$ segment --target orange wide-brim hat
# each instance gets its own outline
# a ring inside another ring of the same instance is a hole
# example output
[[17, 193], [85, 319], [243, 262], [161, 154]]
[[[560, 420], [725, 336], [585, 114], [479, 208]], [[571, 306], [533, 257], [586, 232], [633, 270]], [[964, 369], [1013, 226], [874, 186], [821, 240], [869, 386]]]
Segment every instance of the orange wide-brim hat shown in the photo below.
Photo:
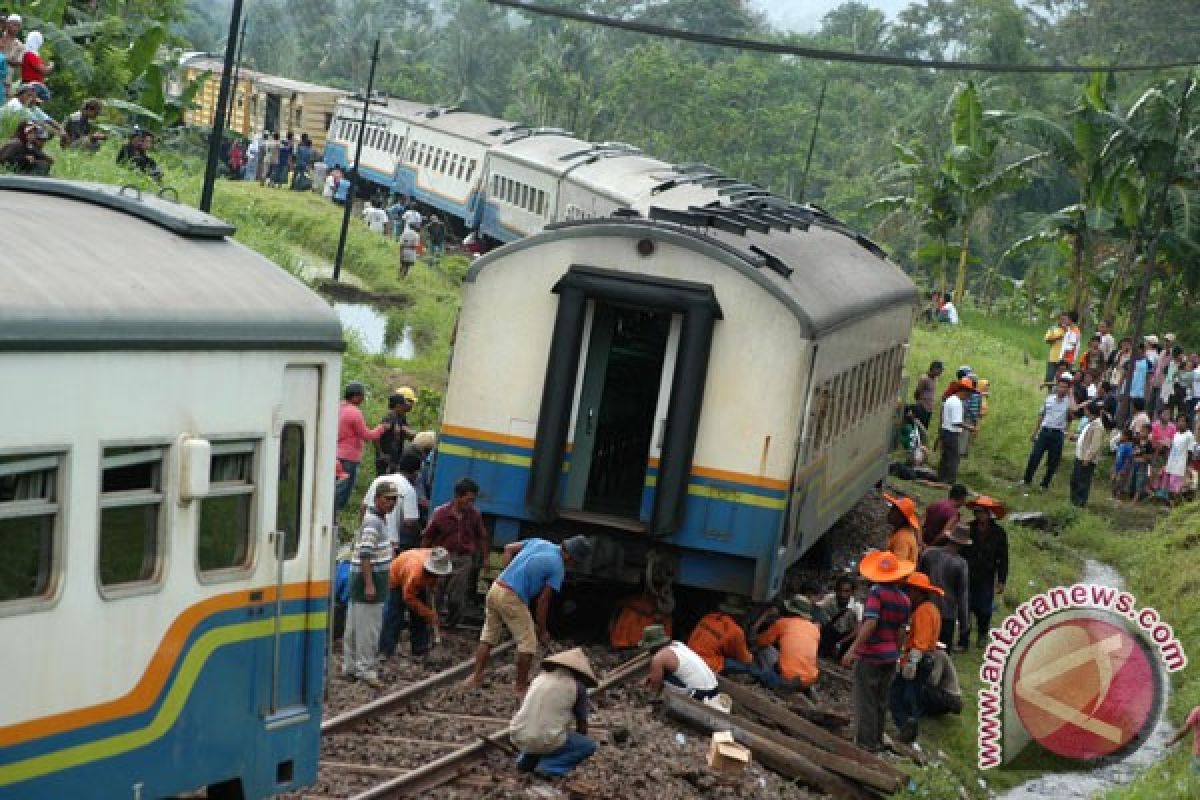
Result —
[[966, 503], [972, 509], [979, 508], [987, 509], [997, 519], [1001, 519], [1005, 517], [1007, 513], [1006, 506], [1000, 501], [991, 497], [982, 495]]
[[891, 583], [900, 581], [912, 573], [916, 566], [913, 562], [901, 559], [891, 552], [886, 550], [875, 550], [864, 555], [859, 564], [859, 570], [862, 575], [869, 580], [876, 583]]
[[901, 512], [912, 528], [916, 531], [920, 531], [921, 527], [916, 504], [914, 500], [908, 497], [897, 497], [886, 492], [882, 495], [887, 502]]
[[933, 593], [939, 596], [944, 596], [943, 589], [933, 584], [928, 575], [922, 572], [915, 571], [906, 578], [906, 584], [910, 587]]

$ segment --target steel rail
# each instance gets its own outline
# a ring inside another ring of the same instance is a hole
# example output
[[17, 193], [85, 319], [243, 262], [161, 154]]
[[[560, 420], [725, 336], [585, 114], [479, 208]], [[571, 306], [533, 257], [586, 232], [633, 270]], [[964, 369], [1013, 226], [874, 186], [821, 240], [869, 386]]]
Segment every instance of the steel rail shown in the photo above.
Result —
[[[324, 721], [321, 726], [322, 735], [343, 731], [364, 720], [385, 713], [426, 693], [467, 675], [474, 667], [474, 658], [435, 674]], [[505, 654], [516, 645], [510, 640], [492, 649], [492, 656]]]
[[[378, 800], [382, 798], [409, 796], [435, 788], [455, 778], [458, 772], [481, 756], [491, 747], [505, 740], [511, 729], [507, 727], [490, 734], [454, 752], [441, 757], [423, 766], [353, 796], [350, 800]], [[613, 670], [595, 687], [589, 690], [589, 696], [603, 692], [648, 668], [651, 658], [651, 653], [642, 653]]]

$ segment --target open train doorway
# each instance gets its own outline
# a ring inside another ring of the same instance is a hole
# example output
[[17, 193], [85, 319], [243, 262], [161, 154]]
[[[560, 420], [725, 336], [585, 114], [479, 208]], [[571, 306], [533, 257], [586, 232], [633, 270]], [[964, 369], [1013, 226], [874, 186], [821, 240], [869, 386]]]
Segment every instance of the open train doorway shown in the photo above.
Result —
[[668, 358], [669, 344], [675, 338], [671, 312], [625, 307], [594, 300], [585, 359], [577, 385], [575, 426], [563, 504], [563, 510], [636, 520], [640, 516], [644, 487], [657, 429], [665, 424], [665, 403], [659, 401], [669, 395], [673, 358]]

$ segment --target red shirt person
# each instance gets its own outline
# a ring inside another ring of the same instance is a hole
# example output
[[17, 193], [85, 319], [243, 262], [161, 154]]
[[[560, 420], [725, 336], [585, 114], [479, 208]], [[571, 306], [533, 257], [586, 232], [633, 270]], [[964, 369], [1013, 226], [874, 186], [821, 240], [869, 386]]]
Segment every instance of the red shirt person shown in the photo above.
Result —
[[955, 529], [959, 523], [960, 517], [960, 509], [965, 505], [968, 494], [967, 489], [960, 484], [956, 484], [951, 487], [947, 499], [934, 502], [927, 507], [922, 529], [923, 544], [927, 547], [941, 543], [947, 534]]
[[438, 605], [446, 610], [448, 622], [452, 623], [457, 619], [465, 602], [472, 575], [477, 559], [485, 558], [490, 549], [490, 538], [481, 514], [474, 504], [480, 492], [479, 486], [472, 479], [463, 477], [454, 485], [454, 499], [434, 509], [421, 537], [421, 548], [442, 547], [449, 552], [454, 568], [453, 575], [443, 584], [444, 600]]
[[365, 389], [362, 383], [352, 381], [346, 385], [338, 416], [337, 458], [348, 477], [337, 481], [335, 495], [335, 513], [340, 512], [348, 502], [353, 490], [362, 456], [364, 442], [368, 440], [378, 440], [386, 428], [382, 423], [374, 428], [367, 428], [360, 406], [365, 398]]
[[40, 82], [44, 83], [46, 78], [54, 69], [54, 62], [46, 62], [40, 57], [39, 52], [44, 42], [44, 35], [39, 31], [33, 31], [28, 36], [25, 45], [25, 51], [21, 61], [22, 75], [22, 81], [28, 83]]

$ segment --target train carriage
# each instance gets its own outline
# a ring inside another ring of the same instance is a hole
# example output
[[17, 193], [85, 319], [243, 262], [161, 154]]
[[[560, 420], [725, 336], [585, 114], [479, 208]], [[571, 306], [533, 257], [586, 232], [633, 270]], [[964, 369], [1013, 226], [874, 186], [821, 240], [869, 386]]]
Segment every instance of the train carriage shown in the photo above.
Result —
[[[382, 103], [373, 102], [368, 114], [360, 169], [365, 179], [390, 190], [406, 149], [411, 123], [432, 109], [426, 104], [391, 98]], [[330, 127], [323, 154], [324, 162], [331, 166], [347, 167], [353, 163], [362, 117], [362, 98], [349, 97], [340, 100]]]
[[342, 338], [337, 318], [325, 302], [274, 264], [227, 238], [231, 228], [190, 208], [109, 188], [44, 179], [2, 178], [0, 198], [9, 243], [0, 261], [0, 368], [7, 390], [0, 394], [0, 531], [0, 676], [0, 798], [160, 798], [209, 787], [209, 797], [266, 797], [313, 782], [316, 774], [328, 605], [337, 402]]
[[596, 553], [584, 573], [634, 583], [650, 563], [668, 564], [679, 584], [769, 599], [779, 590], [784, 572], [882, 476], [916, 295], [913, 284], [876, 246], [815, 209], [753, 199], [712, 209], [627, 211], [620, 217], [562, 223], [484, 256], [470, 270], [459, 323], [437, 454], [435, 495], [445, 497], [458, 477], [469, 474], [483, 487], [479, 505], [489, 519], [498, 545], [533, 533], [554, 538], [582, 530], [595, 535]]
[[545, 225], [562, 218], [563, 210], [559, 207], [560, 189], [563, 178], [573, 169], [595, 155], [591, 144], [559, 130], [528, 129], [517, 132], [491, 149], [484, 180], [485, 202], [479, 225], [480, 232], [498, 242], [510, 242], [540, 231]]

